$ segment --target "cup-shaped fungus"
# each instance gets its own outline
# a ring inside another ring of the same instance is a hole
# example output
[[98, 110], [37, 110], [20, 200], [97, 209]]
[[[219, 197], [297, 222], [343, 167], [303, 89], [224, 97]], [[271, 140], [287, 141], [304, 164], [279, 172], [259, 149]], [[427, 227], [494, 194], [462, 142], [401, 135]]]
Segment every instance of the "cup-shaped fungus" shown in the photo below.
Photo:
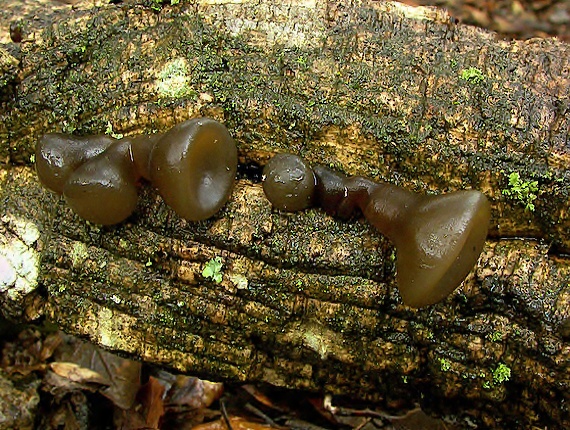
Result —
[[[381, 233], [387, 236], [395, 244], [397, 259], [397, 284], [404, 303], [412, 307], [421, 307], [439, 302], [456, 289], [474, 266], [484, 246], [491, 214], [489, 202], [481, 192], [473, 190], [458, 191], [442, 195], [419, 195], [388, 183], [378, 183], [362, 177], [347, 177], [318, 164], [313, 168], [316, 179], [314, 202], [330, 214], [347, 220], [359, 208], [367, 220]], [[264, 189], [271, 203], [283, 197], [276, 194], [287, 188], [283, 183], [281, 188]], [[280, 156], [280, 164], [287, 157], [297, 157], [284, 154]], [[286, 210], [296, 210], [291, 208], [279, 207]]]
[[489, 202], [481, 192], [474, 190], [467, 190], [438, 195], [418, 195], [389, 184], [379, 184], [371, 193], [369, 203], [363, 210], [366, 219], [379, 231], [387, 236], [395, 244], [397, 260], [397, 284], [404, 303], [413, 307], [421, 307], [439, 302], [453, 292], [461, 283], [476, 263], [484, 245], [491, 215]]
[[138, 197], [135, 172], [131, 157], [131, 151], [129, 142], [120, 142], [112, 145], [100, 154], [81, 165], [71, 173], [63, 188], [63, 194], [68, 205], [81, 217], [96, 224], [109, 225], [118, 223], [126, 219], [135, 209]]
[[155, 144], [150, 155], [150, 173], [151, 181], [165, 201], [171, 207], [182, 217], [188, 220], [197, 221], [209, 218], [225, 204], [233, 188], [237, 167], [237, 149], [234, 141], [225, 127], [217, 121], [207, 118], [195, 118], [177, 125], [163, 135]]
[[68, 203], [77, 214], [91, 222], [108, 225], [123, 221], [134, 211], [137, 201], [137, 184], [141, 177], [151, 181], [167, 203], [181, 216], [189, 220], [202, 220], [211, 216], [227, 201], [232, 189], [237, 169], [237, 148], [226, 128], [221, 124], [209, 118], [197, 118], [180, 124], [163, 134], [132, 136], [118, 140], [108, 136], [92, 136], [78, 137], [55, 133], [46, 134], [38, 142], [36, 148], [36, 169], [40, 180], [45, 187], [63, 195]]
[[289, 154], [277, 154], [268, 162], [263, 171], [263, 188], [266, 195], [275, 208], [288, 211], [296, 211], [308, 208], [312, 204], [316, 180], [313, 171], [301, 157]]
[[59, 194], [63, 193], [64, 185], [71, 173], [87, 160], [92, 158], [103, 152], [106, 149], [117, 140], [109, 136], [100, 135], [81, 137], [67, 135], [59, 133], [50, 133], [45, 135], [38, 141], [35, 152], [36, 170], [41, 183], [47, 188]]

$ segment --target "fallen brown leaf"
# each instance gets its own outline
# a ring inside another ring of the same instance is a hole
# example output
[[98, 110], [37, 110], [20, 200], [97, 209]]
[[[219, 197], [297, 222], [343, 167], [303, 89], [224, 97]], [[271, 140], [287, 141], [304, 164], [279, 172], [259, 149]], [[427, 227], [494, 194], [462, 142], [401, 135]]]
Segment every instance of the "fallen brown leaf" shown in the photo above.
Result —
[[[238, 417], [229, 417], [229, 421], [231, 426], [233, 430], [266, 430], [272, 428], [271, 426], [254, 422], [249, 421], [245, 419]], [[229, 430], [223, 418], [218, 420], [196, 426], [192, 429], [197, 430]]]
[[52, 371], [58, 375], [71, 381], [82, 384], [94, 384], [109, 385], [109, 381], [97, 372], [87, 368], [79, 366], [78, 364], [66, 362], [54, 362], [49, 365]]

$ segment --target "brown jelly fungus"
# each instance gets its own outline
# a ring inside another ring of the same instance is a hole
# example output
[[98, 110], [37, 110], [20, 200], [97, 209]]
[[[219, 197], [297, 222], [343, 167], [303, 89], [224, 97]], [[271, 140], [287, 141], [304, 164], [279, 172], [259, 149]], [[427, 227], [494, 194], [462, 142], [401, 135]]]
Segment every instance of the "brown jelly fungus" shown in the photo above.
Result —
[[219, 210], [228, 199], [234, 184], [237, 168], [237, 149], [234, 141], [224, 126], [215, 120], [204, 118], [196, 118], [177, 125], [163, 135], [154, 146], [151, 152], [149, 165], [151, 182], [156, 187], [166, 203], [185, 219], [195, 221], [207, 219]]
[[297, 156], [288, 154], [278, 154], [271, 159], [265, 167], [263, 171], [263, 188], [266, 195], [275, 208], [288, 211], [297, 211], [310, 207], [312, 204], [316, 180], [313, 171], [303, 159]]
[[[347, 220], [358, 209], [380, 233], [387, 236], [395, 245], [397, 260], [397, 284], [404, 303], [412, 307], [421, 307], [439, 302], [455, 290], [475, 265], [484, 246], [491, 215], [489, 201], [480, 191], [466, 190], [437, 195], [420, 195], [385, 182], [377, 182], [361, 177], [348, 177], [318, 164], [312, 169], [316, 178], [316, 184], [312, 202], [330, 214]], [[292, 211], [298, 208], [281, 204], [294, 185], [285, 183], [291, 179], [286, 175], [282, 175], [284, 182], [278, 187], [264, 187], [267, 197], [277, 208]], [[272, 159], [270, 171], [280, 171], [281, 166], [303, 165], [295, 155], [281, 154]], [[305, 177], [311, 175], [305, 170]], [[312, 200], [310, 196], [303, 201]]]
[[47, 188], [63, 196], [73, 211], [83, 218], [93, 223], [107, 225], [119, 223], [127, 218], [135, 209], [138, 197], [137, 186], [141, 178], [151, 181], [165, 201], [183, 218], [193, 221], [204, 220], [215, 214], [227, 201], [234, 185], [237, 166], [237, 148], [227, 129], [217, 121], [207, 118], [195, 118], [177, 125], [163, 134], [145, 135], [115, 139], [105, 135], [78, 137], [56, 133], [46, 134], [38, 142], [36, 148], [36, 169], [41, 183]]

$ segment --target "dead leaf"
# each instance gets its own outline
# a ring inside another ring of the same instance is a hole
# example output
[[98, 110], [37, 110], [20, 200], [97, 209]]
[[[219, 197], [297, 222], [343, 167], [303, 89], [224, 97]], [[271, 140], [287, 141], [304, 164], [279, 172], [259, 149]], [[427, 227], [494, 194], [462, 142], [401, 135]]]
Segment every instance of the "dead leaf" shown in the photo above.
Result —
[[159, 422], [165, 411], [163, 399], [165, 389], [161, 382], [152, 376], [150, 376], [148, 383], [143, 386], [141, 390], [143, 395], [142, 403], [144, 410], [146, 426], [152, 428], [158, 428]]
[[246, 384], [241, 387], [243, 389], [260, 403], [265, 406], [273, 409], [279, 411], [283, 411], [282, 408], [274, 404], [272, 400], [260, 390], [255, 386], [250, 384]]
[[32, 328], [25, 328], [18, 333], [17, 338], [4, 343], [0, 356], [0, 366], [8, 373], [17, 373], [23, 375], [27, 375], [36, 371], [45, 371], [45, 360], [51, 356], [55, 347], [61, 342], [58, 333], [53, 333], [44, 338], [39, 330]]
[[58, 375], [71, 381], [82, 384], [94, 384], [109, 385], [109, 381], [98, 373], [90, 369], [82, 367], [74, 363], [64, 362], [54, 362], [49, 365], [52, 371]]
[[62, 342], [61, 332], [57, 331], [59, 332], [50, 333], [43, 341], [40, 352], [40, 361], [44, 361], [51, 357]]
[[133, 404], [138, 391], [141, 385], [140, 381], [141, 363], [136, 361], [122, 358], [114, 354], [108, 352], [92, 344], [70, 336], [64, 335], [63, 337], [65, 344], [60, 347], [56, 354], [56, 358], [60, 361], [73, 362], [83, 367], [88, 368], [100, 374], [107, 382], [108, 387], [101, 391], [104, 396], [108, 398], [117, 406], [122, 409], [126, 410], [130, 409]]
[[219, 399], [223, 392], [223, 383], [215, 383], [197, 378], [181, 375], [177, 375], [175, 382], [167, 393], [166, 403], [179, 406], [185, 405], [193, 409], [201, 409], [210, 406], [215, 400]]
[[165, 411], [163, 400], [165, 389], [164, 385], [157, 378], [150, 376], [148, 382], [141, 386], [136, 398], [136, 401], [128, 411], [122, 410], [117, 410], [115, 417], [115, 428], [119, 428], [123, 430], [159, 429]]
[[[265, 430], [274, 428], [268, 425], [249, 421], [240, 417], [229, 417], [230, 424], [233, 430]], [[223, 418], [215, 421], [199, 425], [192, 428], [195, 430], [228, 430], [227, 426]]]

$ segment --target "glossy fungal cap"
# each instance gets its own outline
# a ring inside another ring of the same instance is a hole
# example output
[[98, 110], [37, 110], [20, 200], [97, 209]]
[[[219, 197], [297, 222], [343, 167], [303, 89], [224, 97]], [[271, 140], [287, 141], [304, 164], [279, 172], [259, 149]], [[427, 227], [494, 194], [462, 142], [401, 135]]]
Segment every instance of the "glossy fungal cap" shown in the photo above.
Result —
[[405, 304], [416, 308], [436, 303], [445, 298], [459, 286], [476, 263], [484, 245], [490, 220], [490, 204], [484, 195], [478, 191], [470, 190], [435, 196], [419, 196], [416, 204], [411, 206], [407, 212], [402, 214], [406, 218], [404, 223], [401, 219], [396, 221], [400, 227], [398, 236], [392, 238], [396, 246], [397, 260], [397, 282], [400, 293]]
[[225, 204], [231, 193], [235, 180], [237, 168], [237, 149], [234, 141], [225, 127], [217, 121], [207, 118], [195, 118], [176, 125], [162, 136], [154, 146], [150, 159], [150, 173], [151, 181], [167, 204], [175, 210], [181, 217], [191, 221], [203, 220], [212, 216]]
[[36, 146], [35, 158], [36, 162], [36, 170], [41, 183], [47, 188], [60, 194], [63, 193], [64, 184], [70, 175], [76, 168], [87, 160], [101, 153], [113, 143], [117, 140], [107, 135], [101, 135], [81, 137], [73, 136], [57, 133], [49, 133], [40, 138]]
[[87, 161], [70, 174], [63, 190], [63, 194], [67, 203], [80, 217], [97, 224], [110, 225], [118, 223], [127, 218], [135, 209], [137, 202], [136, 178], [131, 157], [130, 143], [121, 141], [114, 144], [100, 154]]
[[268, 162], [263, 171], [263, 188], [266, 196], [275, 208], [286, 211], [296, 211], [305, 209], [311, 206], [313, 198], [316, 181], [313, 171], [303, 159], [298, 156], [291, 154], [277, 154]]

